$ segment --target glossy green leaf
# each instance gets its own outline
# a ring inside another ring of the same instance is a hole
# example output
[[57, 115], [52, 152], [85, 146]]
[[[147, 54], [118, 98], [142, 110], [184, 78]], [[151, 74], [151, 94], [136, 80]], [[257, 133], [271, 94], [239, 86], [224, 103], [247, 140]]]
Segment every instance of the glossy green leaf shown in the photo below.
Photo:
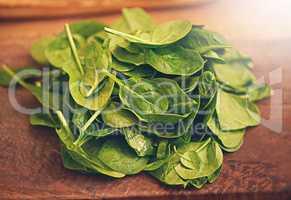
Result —
[[148, 158], [144, 157], [138, 157], [133, 150], [131, 150], [123, 139], [119, 138], [111, 138], [110, 140], [106, 140], [103, 144], [98, 154], [98, 158], [109, 167], [119, 172], [126, 174], [135, 174], [143, 170], [148, 162]]
[[260, 122], [260, 114], [258, 109], [256, 105], [247, 98], [247, 96], [242, 96], [229, 93], [225, 92], [224, 91], [220, 89], [218, 91], [216, 107], [216, 111], [219, 123], [222, 130], [236, 130], [246, 128], [246, 127], [258, 125]]
[[152, 155], [154, 150], [152, 143], [152, 140], [148, 137], [144, 135], [139, 131], [135, 128], [124, 128], [122, 131], [129, 146], [135, 151], [138, 156], [145, 156]]
[[57, 121], [54, 116], [50, 113], [36, 113], [38, 114], [34, 114], [30, 116], [30, 124], [32, 125], [45, 126], [53, 128], [58, 128], [59, 126], [59, 125]]
[[109, 33], [119, 36], [129, 41], [130, 42], [139, 44], [147, 46], [159, 46], [168, 45], [173, 43], [181, 39], [187, 35], [191, 30], [192, 26], [191, 22], [187, 21], [178, 20], [176, 21], [171, 21], [157, 26], [149, 33], [141, 33], [137, 36], [129, 34], [112, 29], [106, 27], [105, 30]]
[[31, 55], [35, 61], [41, 64], [47, 64], [49, 63], [46, 57], [45, 52], [46, 47], [54, 40], [54, 37], [45, 37], [38, 40], [32, 44], [30, 51]]
[[177, 165], [175, 168], [176, 171], [183, 179], [190, 180], [198, 178], [206, 177], [213, 174], [222, 164], [223, 160], [223, 155], [221, 150], [219, 146], [216, 142], [212, 141], [211, 142], [204, 144], [197, 149], [193, 151], [187, 152], [183, 154], [182, 159], [186, 159], [185, 158], [193, 163], [191, 166], [192, 168], [188, 169], [181, 164]]
[[121, 106], [114, 102], [111, 102], [104, 110], [101, 115], [104, 122], [107, 125], [114, 128], [124, 128], [133, 126], [136, 122], [137, 124], [137, 119], [135, 115], [128, 110], [125, 109], [121, 107]]
[[80, 53], [81, 62], [83, 63], [84, 73], [81, 84], [80, 89], [83, 94], [88, 97], [89, 96], [93, 93], [104, 78], [104, 74], [100, 73], [102, 70], [106, 70], [109, 68], [109, 64], [111, 61], [111, 57], [112, 56], [108, 55], [108, 51], [102, 48], [101, 44], [100, 44], [96, 42], [89, 42], [91, 43], [87, 43], [85, 47], [83, 47]]
[[211, 50], [223, 49], [226, 48], [231, 47], [227, 44], [222, 36], [214, 32], [208, 31], [199, 27], [193, 26], [192, 30], [190, 32], [184, 39], [179, 42], [183, 47], [190, 49], [192, 49], [202, 54], [203, 54]]
[[133, 33], [139, 31], [152, 31], [154, 28], [155, 26], [152, 17], [146, 13], [143, 9], [137, 8], [133, 8], [127, 9], [129, 8], [124, 8], [122, 11], [123, 16], [125, 20], [128, 25], [130, 32]]
[[48, 59], [54, 66], [59, 67], [66, 72], [69, 76], [69, 86], [70, 92], [74, 100], [80, 105], [91, 110], [98, 110], [103, 108], [107, 103], [111, 95], [115, 83], [111, 80], [106, 80], [106, 83], [103, 88], [99, 90], [96, 95], [93, 93], [90, 97], [86, 97], [82, 92], [81, 87], [82, 75], [78, 68], [69, 44], [69, 42], [66, 37], [61, 37], [52, 42], [46, 50], [46, 55]]
[[252, 101], [258, 101], [268, 97], [271, 96], [272, 90], [270, 86], [266, 84], [257, 84], [259, 85], [254, 85], [250, 87], [249, 86], [248, 92], [249, 100]]
[[212, 62], [212, 67], [216, 75], [217, 80], [221, 82], [223, 84], [232, 88], [242, 90], [255, 82], [255, 77], [250, 70], [250, 68], [245, 63], [245, 62], [244, 58], [240, 57], [231, 57], [230, 55], [226, 54], [225, 55], [221, 57], [225, 60], [225, 63]]
[[242, 129], [230, 131], [225, 131], [221, 130], [217, 121], [212, 117], [211, 117], [207, 124], [212, 133], [218, 138], [218, 144], [219, 142], [221, 146], [222, 145], [224, 150], [229, 152], [233, 152], [233, 150], [236, 150], [242, 145], [244, 136], [245, 134], [245, 129]]
[[[83, 20], [78, 22], [72, 23], [70, 24], [70, 28], [73, 34], [77, 34], [82, 36], [82, 37], [86, 38], [99, 32], [103, 31], [106, 25], [102, 23], [94, 21], [95, 20]], [[64, 35], [66, 34], [62, 32], [60, 35]]]
[[111, 67], [115, 70], [121, 72], [127, 72], [133, 70], [135, 67], [135, 65], [127, 63], [125, 63], [121, 62], [116, 59], [113, 58], [112, 60]]
[[271, 88], [265, 84], [258, 84], [251, 70], [253, 66], [251, 58], [236, 50], [218, 34], [204, 29], [203, 26], [196, 26], [185, 20], [179, 20], [156, 24], [149, 14], [139, 8], [124, 8], [121, 16], [111, 26], [89, 20], [65, 24], [64, 31], [52, 38], [41, 39], [32, 46], [31, 53], [36, 62], [50, 65], [47, 72], [42, 73], [38, 70], [33, 70], [24, 76], [17, 74], [18, 70], [12, 70], [4, 66], [4, 70], [0, 72], [0, 85], [8, 86], [11, 80], [30, 91], [42, 105], [43, 112], [35, 114], [30, 117], [31, 124], [51, 127], [55, 128], [61, 143], [61, 156], [65, 168], [89, 174], [102, 174], [117, 178], [146, 171], [164, 184], [201, 189], [205, 184], [214, 182], [222, 171], [223, 152], [235, 152], [243, 144], [246, 127], [258, 125], [260, 121], [260, 113], [254, 102], [271, 95]]
[[113, 177], [120, 178], [124, 176], [124, 174], [113, 170], [106, 166], [106, 165], [96, 158], [96, 154], [92, 156], [92, 153], [89, 154], [84, 151], [81, 147], [75, 145], [73, 136], [69, 127], [61, 112], [57, 110], [57, 114], [60, 120], [61, 125], [61, 129], [56, 129], [56, 131], [60, 139], [65, 146], [68, 151], [69, 151], [72, 158], [74, 160], [81, 165], [85, 166], [97, 172], [108, 175]]
[[147, 49], [145, 52], [145, 62], [150, 65], [158, 71], [165, 74], [176, 75], [191, 75], [201, 70], [204, 65], [204, 61], [200, 55], [200, 54], [193, 50], [187, 49], [178, 46], [174, 46], [172, 47], [168, 47], [156, 49]]
[[173, 80], [162, 78], [156, 78], [158, 79], [146, 80], [141, 79], [137, 81], [132, 80], [126, 83], [129, 86], [122, 85], [119, 95], [124, 105], [134, 112], [139, 118], [141, 120], [148, 122], [177, 122], [178, 120], [186, 118], [190, 113], [196, 111], [198, 108], [198, 103], [194, 100], [187, 96], [179, 87], [177, 83]]
[[175, 79], [180, 87], [187, 93], [189, 93], [193, 91], [197, 87], [199, 82], [200, 76], [180, 76]]
[[145, 64], [145, 58], [144, 51], [141, 50], [141, 51], [133, 53], [125, 49], [120, 47], [116, 47], [112, 52], [113, 56], [118, 60], [122, 62], [128, 63], [136, 65], [140, 65]]

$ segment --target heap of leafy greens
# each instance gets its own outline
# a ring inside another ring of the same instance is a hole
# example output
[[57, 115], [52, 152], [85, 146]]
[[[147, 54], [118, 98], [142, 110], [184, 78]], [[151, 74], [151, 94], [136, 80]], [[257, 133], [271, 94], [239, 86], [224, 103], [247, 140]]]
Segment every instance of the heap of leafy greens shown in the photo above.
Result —
[[[252, 72], [252, 62], [249, 57], [237, 51], [218, 34], [207, 30], [188, 21], [180, 20], [157, 24], [153, 20], [146, 12], [138, 8], [123, 10], [120, 18], [110, 26], [93, 21], [83, 21], [64, 26], [64, 31], [55, 36], [43, 38], [32, 45], [31, 54], [35, 61], [49, 68], [43, 73], [27, 73], [24, 78], [17, 73], [29, 69], [25, 68], [14, 70], [4, 66], [0, 74], [0, 84], [6, 86], [13, 77], [18, 84], [31, 91], [43, 106], [42, 112], [30, 116], [31, 124], [54, 128], [61, 142], [61, 153], [64, 166], [69, 169], [94, 174], [102, 174], [118, 178], [146, 171], [161, 182], [170, 185], [192, 186], [200, 188], [207, 183], [213, 183], [222, 170], [223, 152], [233, 152], [239, 149], [242, 144], [246, 128], [260, 124], [260, 114], [255, 102], [270, 95], [271, 90], [268, 85], [258, 84]], [[48, 82], [40, 81], [40, 77]]]

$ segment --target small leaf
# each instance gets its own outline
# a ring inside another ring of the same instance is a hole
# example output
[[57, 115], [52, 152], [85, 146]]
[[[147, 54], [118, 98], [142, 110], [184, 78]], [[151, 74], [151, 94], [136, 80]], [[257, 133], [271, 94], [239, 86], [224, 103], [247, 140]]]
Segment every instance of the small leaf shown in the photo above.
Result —
[[138, 156], [144, 157], [142, 156], [152, 155], [154, 149], [152, 145], [152, 140], [148, 137], [144, 135], [135, 128], [124, 128], [122, 131], [129, 146], [133, 149], [134, 149]]
[[111, 127], [116, 128], [124, 128], [132, 126], [137, 122], [137, 119], [135, 115], [129, 111], [121, 107], [116, 103], [115, 102], [111, 102], [104, 110], [101, 115], [104, 122], [106, 124]]

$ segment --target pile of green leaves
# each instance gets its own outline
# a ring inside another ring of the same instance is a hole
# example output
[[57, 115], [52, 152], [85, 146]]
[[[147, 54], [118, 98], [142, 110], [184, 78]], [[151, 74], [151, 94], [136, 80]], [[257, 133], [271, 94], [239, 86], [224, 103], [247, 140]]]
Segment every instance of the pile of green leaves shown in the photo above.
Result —
[[[34, 43], [31, 49], [31, 56], [40, 64], [49, 68], [43, 74], [31, 73], [24, 77], [18, 74], [27, 68], [22, 68], [16, 71], [5, 66], [0, 75], [0, 85], [8, 85], [12, 77], [22, 86], [31, 91], [43, 106], [43, 111], [30, 116], [31, 124], [54, 128], [61, 142], [61, 154], [66, 168], [87, 173], [97, 173], [119, 178], [145, 171], [165, 184], [172, 185], [192, 186], [200, 188], [207, 183], [212, 183], [219, 176], [223, 161], [223, 152], [233, 152], [239, 149], [242, 144], [246, 128], [260, 124], [260, 114], [255, 102], [270, 95], [270, 86], [263, 84], [258, 84], [251, 70], [253, 66], [250, 58], [236, 50], [218, 34], [184, 20], [179, 20], [158, 24], [141, 8], [123, 9], [121, 18], [110, 26], [93, 21], [83, 21], [65, 26], [65, 30], [56, 36], [44, 38]], [[39, 75], [43, 81], [39, 81]]]

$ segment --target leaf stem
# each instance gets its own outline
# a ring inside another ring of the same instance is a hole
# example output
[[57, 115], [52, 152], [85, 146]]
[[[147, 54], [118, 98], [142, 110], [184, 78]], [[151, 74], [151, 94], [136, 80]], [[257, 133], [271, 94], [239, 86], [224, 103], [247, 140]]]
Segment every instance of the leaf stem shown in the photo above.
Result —
[[135, 40], [142, 43], [144, 42], [139, 38], [129, 34], [118, 31], [107, 27], [104, 28], [105, 32], [107, 32], [120, 37], [127, 37], [133, 39], [131, 40]]
[[83, 75], [84, 73], [84, 71], [82, 66], [78, 55], [76, 46], [73, 39], [72, 34], [70, 30], [70, 28], [68, 24], [65, 24], [65, 28], [66, 34], [68, 38], [72, 52], [73, 52], [73, 55], [79, 69], [81, 74]]
[[20, 78], [8, 67], [6, 66], [8, 65], [2, 65], [2, 67], [4, 70], [5, 71], [10, 75], [13, 80], [14, 78], [16, 82], [17, 82], [25, 88], [29, 88], [29, 85]]
[[195, 152], [199, 152], [200, 151], [205, 147], [211, 142], [211, 138], [209, 137], [200, 147], [195, 150]]
[[156, 106], [156, 105], [146, 99], [141, 95], [130, 88], [119, 79], [115, 76], [109, 72], [105, 70], [101, 72], [103, 73], [115, 82], [121, 87], [122, 87], [132, 94], [133, 94], [137, 97], [141, 99], [151, 105], [157, 110], [160, 110], [160, 108]]
[[63, 114], [60, 110], [58, 110], [55, 112], [62, 125], [68, 133], [71, 133], [71, 131], [67, 122]]
[[97, 110], [89, 119], [81, 129], [80, 131], [82, 132], [86, 131], [86, 130], [98, 116], [101, 112], [101, 110]]

